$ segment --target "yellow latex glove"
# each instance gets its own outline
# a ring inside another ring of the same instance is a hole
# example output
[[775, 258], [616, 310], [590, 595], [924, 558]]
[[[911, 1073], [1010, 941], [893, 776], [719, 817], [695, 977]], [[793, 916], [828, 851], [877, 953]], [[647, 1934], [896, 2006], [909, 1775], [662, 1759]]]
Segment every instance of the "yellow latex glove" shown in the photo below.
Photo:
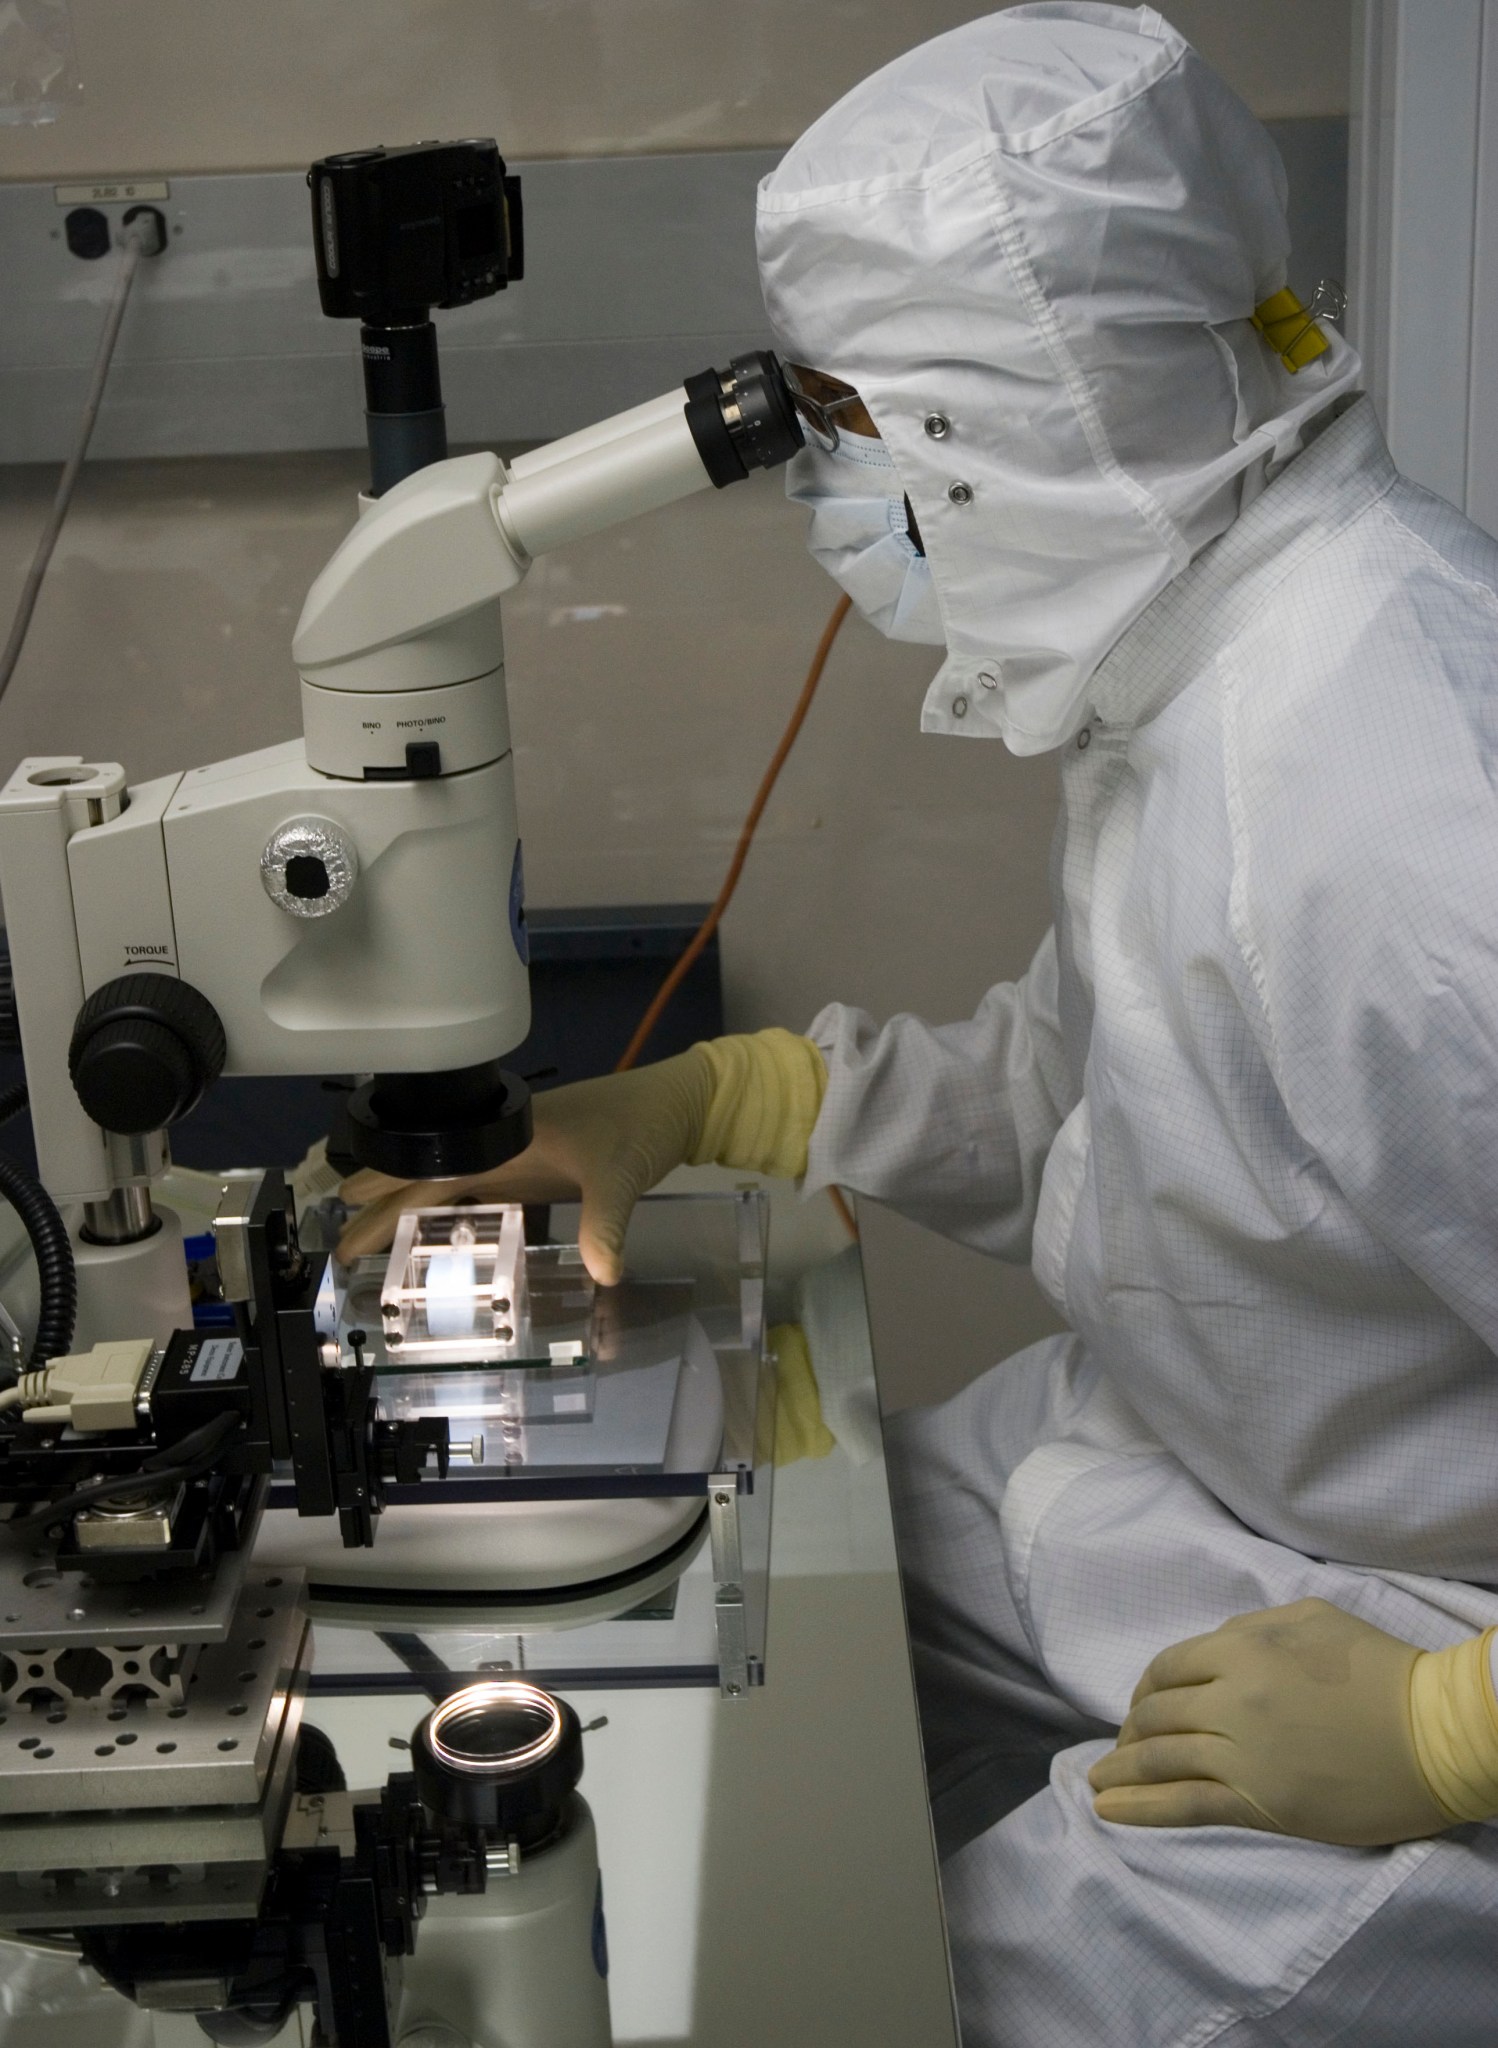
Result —
[[805, 1333], [798, 1324], [781, 1324], [770, 1328], [769, 1348], [776, 1361], [777, 1392], [773, 1452], [773, 1465], [783, 1467], [802, 1460], [826, 1458], [837, 1445], [823, 1418], [820, 1395]]
[[1420, 1838], [1498, 1811], [1498, 1701], [1493, 1697], [1486, 1635], [1434, 1654], [1420, 1650], [1320, 1599], [1234, 1617], [1218, 1630], [1172, 1646], [1154, 1659], [1138, 1685], [1116, 1746], [1089, 1773], [1098, 1815], [1106, 1821], [1149, 1826], [1239, 1825], [1351, 1846], [1373, 1846]]
[[517, 1158], [482, 1175], [440, 1181], [404, 1182], [368, 1170], [353, 1176], [341, 1189], [344, 1200], [363, 1207], [342, 1235], [337, 1254], [344, 1262], [389, 1245], [402, 1210], [445, 1205], [467, 1196], [484, 1201], [543, 1202], [581, 1198], [579, 1244], [589, 1273], [602, 1286], [621, 1279], [624, 1237], [635, 1201], [679, 1164], [717, 1163], [792, 1177], [804, 1175], [808, 1142], [826, 1088], [826, 1067], [815, 1045], [790, 1033], [774, 1030], [705, 1042], [657, 1064], [557, 1088], [534, 1097], [532, 1144]]

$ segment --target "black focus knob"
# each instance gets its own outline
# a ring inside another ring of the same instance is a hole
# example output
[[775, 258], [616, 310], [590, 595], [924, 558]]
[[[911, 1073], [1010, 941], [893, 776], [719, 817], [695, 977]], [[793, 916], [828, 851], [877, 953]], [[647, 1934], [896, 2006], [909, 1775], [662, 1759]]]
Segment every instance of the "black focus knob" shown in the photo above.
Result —
[[175, 978], [154, 972], [117, 977], [90, 996], [80, 1011], [69, 1048], [69, 1069], [80, 1101], [91, 1118], [106, 1130], [131, 1136], [166, 1127], [189, 1114], [225, 1065], [226, 1043], [222, 1024], [213, 1006], [198, 990]]

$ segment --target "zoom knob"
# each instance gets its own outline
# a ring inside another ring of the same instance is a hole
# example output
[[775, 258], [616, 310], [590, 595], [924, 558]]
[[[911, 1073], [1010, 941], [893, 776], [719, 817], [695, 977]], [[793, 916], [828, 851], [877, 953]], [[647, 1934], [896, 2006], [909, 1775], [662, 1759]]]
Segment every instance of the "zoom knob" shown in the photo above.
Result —
[[134, 1136], [169, 1126], [189, 1114], [222, 1071], [226, 1056], [225, 1033], [215, 1008], [199, 991], [177, 979], [154, 972], [117, 977], [90, 996], [79, 1012], [69, 1050], [69, 1070], [79, 1099], [89, 1116], [106, 1131]]

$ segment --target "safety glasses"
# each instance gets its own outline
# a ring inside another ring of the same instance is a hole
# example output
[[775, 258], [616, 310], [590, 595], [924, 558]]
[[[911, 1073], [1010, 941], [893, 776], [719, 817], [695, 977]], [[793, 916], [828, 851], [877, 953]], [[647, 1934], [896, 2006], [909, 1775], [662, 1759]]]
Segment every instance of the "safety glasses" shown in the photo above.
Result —
[[782, 372], [795, 409], [825, 453], [834, 452], [839, 444], [839, 430], [834, 415], [861, 403], [857, 390], [823, 374], [788, 362], [782, 364]]

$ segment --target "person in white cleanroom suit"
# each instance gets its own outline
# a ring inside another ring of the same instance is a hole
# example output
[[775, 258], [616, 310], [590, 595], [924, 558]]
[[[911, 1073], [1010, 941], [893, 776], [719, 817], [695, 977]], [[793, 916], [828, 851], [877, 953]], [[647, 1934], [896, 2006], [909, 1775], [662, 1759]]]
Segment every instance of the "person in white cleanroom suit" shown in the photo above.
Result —
[[[890, 1449], [966, 2043], [1489, 2043], [1498, 2038], [1498, 1834], [1481, 1826], [1374, 1851], [1213, 1827], [1194, 1834], [1113, 1826], [1096, 1815], [1087, 1774], [1154, 1652], [1238, 1613], [1316, 1595], [1426, 1648], [1498, 1621], [1498, 548], [1454, 512], [1396, 477], [1345, 342], [1292, 376], [1248, 318], [1287, 281], [1283, 170], [1264, 130], [1151, 9], [1025, 6], [942, 37], [870, 79], [812, 127], [762, 190], [758, 234], [768, 311], [787, 355], [856, 386], [884, 446], [796, 458], [814, 549], [895, 635], [946, 641], [923, 727], [1064, 752], [1053, 931], [1020, 984], [993, 989], [970, 1024], [941, 1027], [832, 1009], [812, 1027], [831, 1076], [810, 1145], [808, 1185], [843, 1182], [994, 1255], [1025, 1258], [1073, 1331], [1010, 1360], [945, 1407], [897, 1419]], [[902, 543], [907, 493], [927, 555]]]
[[[897, 1417], [888, 1439], [966, 2048], [1259, 2048], [1259, 2043], [1472, 2048], [1498, 2040], [1498, 1833], [1417, 1798], [1402, 1818], [1302, 1822], [1258, 1797], [1256, 1826], [1121, 1826], [1114, 1737], [1150, 1660], [1244, 1612], [1319, 1597], [1357, 1637], [1430, 1651], [1477, 1642], [1498, 1611], [1498, 546], [1393, 470], [1352, 351], [1339, 337], [1294, 372], [1251, 317], [1288, 284], [1283, 171], [1266, 133], [1152, 8], [1019, 6], [927, 43], [849, 93], [792, 148], [759, 196], [761, 277], [778, 343], [813, 393], [853, 389], [837, 448], [809, 447], [790, 464], [813, 550], [883, 631], [945, 647], [923, 729], [1063, 755], [1052, 930], [1023, 979], [992, 989], [971, 1022], [939, 1026], [830, 1008], [802, 1039], [728, 1040], [634, 1075], [541, 1097], [534, 1174], [579, 1182], [592, 1205], [590, 1264], [612, 1278], [630, 1198], [681, 1157], [732, 1157], [851, 1187], [995, 1257], [1028, 1260], [1071, 1330], [1007, 1361], [946, 1406]], [[1303, 1702], [1258, 1683], [1266, 1747], [1293, 1766]], [[1300, 1662], [1331, 1701], [1359, 1657], [1318, 1636]], [[1387, 1775], [1356, 1742], [1357, 1686], [1343, 1689], [1348, 1749], [1373, 1802]], [[412, 1195], [365, 1181], [367, 1236]]]

